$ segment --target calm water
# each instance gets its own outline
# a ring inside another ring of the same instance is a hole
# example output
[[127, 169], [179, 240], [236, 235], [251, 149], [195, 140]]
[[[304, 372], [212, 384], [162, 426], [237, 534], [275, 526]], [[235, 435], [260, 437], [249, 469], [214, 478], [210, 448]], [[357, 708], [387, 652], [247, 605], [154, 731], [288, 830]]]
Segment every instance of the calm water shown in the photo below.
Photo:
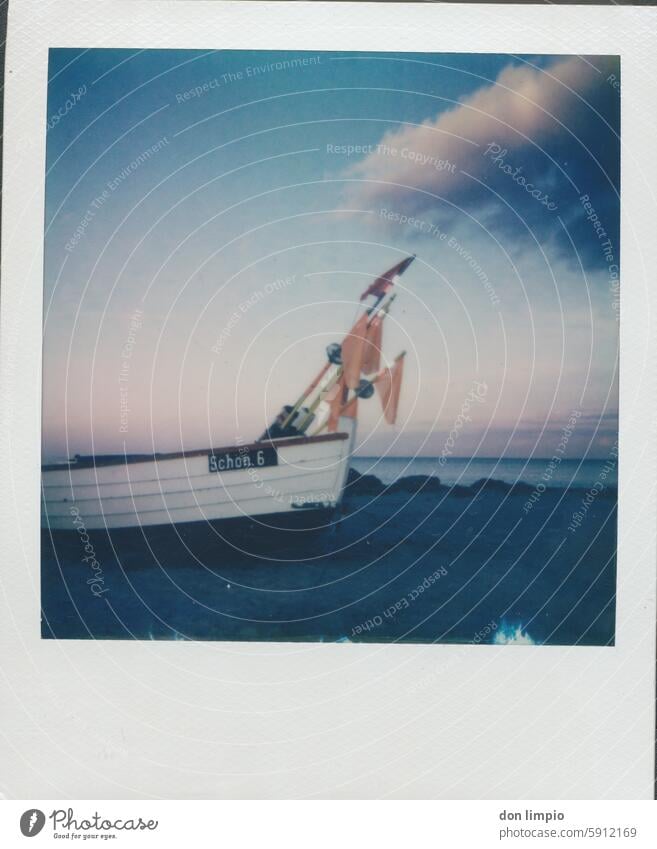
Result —
[[387, 485], [401, 477], [412, 475], [437, 475], [447, 486], [457, 484], [467, 486], [483, 478], [491, 478], [510, 483], [521, 481], [534, 485], [542, 482], [545, 486], [588, 488], [592, 486], [601, 478], [608, 487], [617, 487], [617, 468], [609, 469], [614, 461], [605, 459], [564, 460], [552, 467], [549, 459], [448, 458], [442, 467], [436, 458], [424, 457], [408, 458], [392, 457], [388, 458], [364, 457], [353, 457], [351, 464], [360, 474], [374, 474]]

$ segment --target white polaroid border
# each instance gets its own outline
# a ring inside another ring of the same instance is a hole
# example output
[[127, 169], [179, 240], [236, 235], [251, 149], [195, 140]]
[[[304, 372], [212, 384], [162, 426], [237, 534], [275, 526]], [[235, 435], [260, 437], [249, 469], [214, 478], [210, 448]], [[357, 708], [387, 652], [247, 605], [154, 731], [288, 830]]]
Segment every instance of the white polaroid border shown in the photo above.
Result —
[[[657, 384], [655, 348], [657, 241], [657, 10], [651, 8], [360, 3], [158, 2], [118, 0], [11, 0], [6, 75], [1, 317], [2, 486], [0, 496], [2, 666], [7, 680], [0, 724], [3, 733], [0, 790], [8, 798], [451, 798], [652, 798], [654, 758]], [[148, 642], [40, 640], [39, 615], [39, 504], [41, 335], [47, 48], [62, 47], [217, 48], [586, 54], [620, 54], [622, 66], [622, 233], [620, 501], [616, 646], [603, 648], [563, 647]]]

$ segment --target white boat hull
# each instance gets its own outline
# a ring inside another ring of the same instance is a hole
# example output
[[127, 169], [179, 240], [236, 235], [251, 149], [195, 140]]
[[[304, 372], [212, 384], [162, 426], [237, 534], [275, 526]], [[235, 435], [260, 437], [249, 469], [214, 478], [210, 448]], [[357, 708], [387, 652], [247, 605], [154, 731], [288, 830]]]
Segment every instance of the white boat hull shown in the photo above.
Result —
[[80, 458], [69, 463], [42, 467], [42, 526], [51, 530], [114, 529], [205, 522], [266, 519], [276, 526], [277, 519], [316, 510], [334, 510], [340, 503], [347, 477], [354, 436], [353, 421], [346, 418], [341, 432], [311, 437], [295, 437], [242, 446], [151, 456]]

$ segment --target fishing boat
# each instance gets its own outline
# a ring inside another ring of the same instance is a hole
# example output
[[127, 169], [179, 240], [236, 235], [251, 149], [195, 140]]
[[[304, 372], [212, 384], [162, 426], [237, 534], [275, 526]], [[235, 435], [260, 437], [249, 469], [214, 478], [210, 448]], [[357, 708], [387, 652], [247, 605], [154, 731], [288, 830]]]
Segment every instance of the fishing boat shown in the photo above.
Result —
[[108, 530], [202, 523], [265, 528], [314, 527], [327, 523], [342, 501], [354, 445], [359, 404], [378, 392], [386, 422], [395, 424], [404, 362], [404, 351], [388, 366], [382, 367], [383, 323], [396, 296], [393, 284], [415, 259], [413, 254], [374, 280], [360, 296], [360, 314], [342, 342], [328, 345], [325, 364], [292, 406], [287, 404], [258, 440], [248, 443], [170, 453], [76, 456], [64, 462], [42, 465], [42, 526], [53, 531]]

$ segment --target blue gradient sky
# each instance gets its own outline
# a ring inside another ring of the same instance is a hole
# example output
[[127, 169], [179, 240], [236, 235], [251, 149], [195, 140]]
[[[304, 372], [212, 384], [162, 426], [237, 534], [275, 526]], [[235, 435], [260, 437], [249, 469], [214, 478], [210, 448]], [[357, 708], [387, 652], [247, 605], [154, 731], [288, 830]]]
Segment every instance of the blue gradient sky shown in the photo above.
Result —
[[[573, 409], [581, 413], [567, 456], [604, 455], [615, 438], [617, 422], [617, 296], [614, 290], [619, 247], [619, 67], [616, 58], [522, 57], [483, 55], [342, 54], [56, 49], [50, 54], [47, 145], [43, 437], [45, 458], [88, 452], [167, 450], [225, 444], [256, 437], [282, 404], [293, 401], [323, 362], [323, 346], [341, 337], [353, 319], [359, 294], [371, 279], [412, 251], [419, 257], [403, 278], [384, 341], [387, 358], [409, 350], [399, 421], [393, 429], [382, 423], [376, 400], [361, 405], [360, 454], [438, 455], [475, 381], [487, 384], [486, 396], [459, 434], [455, 455], [551, 456]], [[606, 255], [580, 198], [587, 193], [611, 246]], [[525, 177], [557, 207], [552, 212], [501, 167]], [[310, 61], [293, 67], [266, 67], [305, 56]], [[362, 147], [350, 155], [335, 149], [345, 145]]]

